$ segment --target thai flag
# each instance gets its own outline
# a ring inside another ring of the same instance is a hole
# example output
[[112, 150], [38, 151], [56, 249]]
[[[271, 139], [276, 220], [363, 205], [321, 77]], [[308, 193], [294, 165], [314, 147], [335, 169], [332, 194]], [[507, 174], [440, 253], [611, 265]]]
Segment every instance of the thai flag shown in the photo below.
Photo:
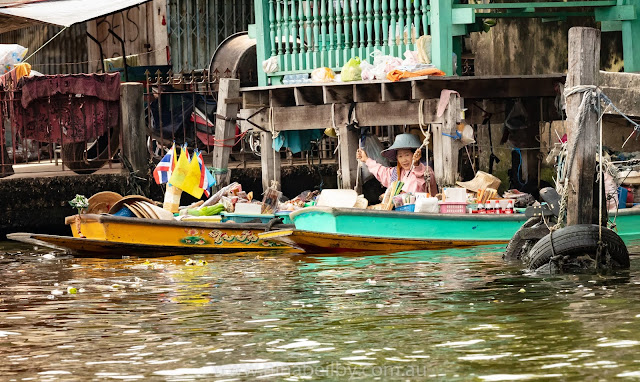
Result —
[[163, 184], [168, 182], [171, 176], [171, 174], [176, 165], [176, 157], [175, 144], [171, 149], [161, 160], [156, 167], [153, 172], [154, 179], [157, 184]]
[[[204, 193], [207, 198], [211, 196], [209, 190], [213, 184], [215, 186], [215, 180], [209, 171], [204, 164], [202, 153], [198, 151], [197, 159], [201, 169], [201, 176], [199, 185], [204, 191]], [[213, 182], [210, 181], [213, 179]]]

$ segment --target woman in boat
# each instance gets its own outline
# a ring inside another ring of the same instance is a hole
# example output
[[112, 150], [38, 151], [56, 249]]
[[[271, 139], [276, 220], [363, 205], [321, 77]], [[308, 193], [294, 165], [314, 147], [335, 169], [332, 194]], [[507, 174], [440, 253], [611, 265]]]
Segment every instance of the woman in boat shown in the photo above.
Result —
[[[366, 164], [369, 170], [383, 186], [388, 188], [392, 182], [399, 180], [404, 183], [403, 192], [427, 192], [434, 196], [437, 192], [437, 186], [435, 180], [435, 175], [433, 169], [420, 161], [421, 155], [421, 143], [415, 135], [411, 134], [400, 134], [396, 138], [392, 146], [380, 153], [391, 161], [397, 162], [397, 167], [387, 167], [383, 166], [367, 156], [366, 152], [360, 148], [357, 151], [357, 159]], [[428, 190], [426, 186], [425, 172], [428, 171], [430, 181]]]

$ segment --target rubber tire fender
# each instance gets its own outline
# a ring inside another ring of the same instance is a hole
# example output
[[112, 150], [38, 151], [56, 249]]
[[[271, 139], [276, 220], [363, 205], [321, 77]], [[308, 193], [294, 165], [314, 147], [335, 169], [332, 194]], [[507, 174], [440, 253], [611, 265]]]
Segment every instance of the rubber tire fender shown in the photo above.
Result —
[[[553, 256], [577, 256], [586, 253], [596, 253], [598, 246], [600, 225], [575, 225], [566, 227], [545, 236], [532, 247], [529, 253], [528, 269], [535, 270], [550, 262]], [[628, 269], [630, 266], [629, 254], [626, 246], [620, 237], [613, 231], [602, 226], [602, 240], [607, 246], [606, 250], [611, 257], [614, 267], [619, 268]]]

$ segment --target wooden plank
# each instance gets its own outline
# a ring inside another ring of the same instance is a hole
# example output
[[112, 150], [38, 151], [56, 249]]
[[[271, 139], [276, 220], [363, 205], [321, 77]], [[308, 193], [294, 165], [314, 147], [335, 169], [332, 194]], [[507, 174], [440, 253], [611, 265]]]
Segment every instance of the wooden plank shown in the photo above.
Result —
[[243, 97], [235, 97], [233, 98], [229, 98], [225, 99], [225, 103], [230, 104], [239, 104], [239, 105], [243, 104]]
[[310, 86], [304, 87], [298, 87], [294, 88], [294, 92], [295, 102], [297, 106], [314, 105], [319, 105], [324, 103], [323, 95], [323, 91], [322, 87]]
[[269, 90], [262, 90], [260, 91], [242, 92], [243, 102], [243, 108], [251, 108], [268, 107], [270, 106], [269, 101]]
[[263, 191], [267, 189], [271, 185], [271, 181], [276, 180], [281, 185], [281, 162], [280, 153], [275, 151], [272, 147], [273, 141], [271, 132], [262, 132], [260, 135], [261, 150], [260, 154], [262, 171], [262, 181]]
[[[224, 101], [228, 98], [234, 98], [239, 96], [239, 87], [240, 83], [239, 79], [221, 78], [218, 95], [217, 114], [227, 118], [234, 118], [238, 115], [239, 104], [228, 104]], [[232, 120], [227, 121], [222, 119], [216, 119], [215, 138], [217, 142], [229, 142], [235, 136], [236, 122]], [[231, 149], [230, 145], [215, 146], [213, 152], [213, 167], [222, 171], [228, 170], [227, 169]], [[215, 176], [218, 183], [218, 187], [222, 187], [227, 184], [222, 184], [228, 177], [216, 173]]]
[[455, 185], [457, 179], [458, 167], [458, 154], [460, 147], [459, 141], [455, 140], [447, 135], [454, 135], [456, 131], [458, 122], [460, 115], [460, 108], [461, 100], [453, 93], [450, 97], [448, 105], [443, 116], [442, 123], [432, 125], [433, 129], [434, 171], [439, 189], [443, 187]]
[[145, 178], [149, 176], [149, 161], [146, 143], [147, 137], [144, 116], [145, 117], [143, 99], [144, 85], [140, 83], [123, 83], [120, 89], [121, 103], [120, 101], [121, 111], [122, 135], [123, 139], [122, 146], [123, 155], [128, 159], [137, 175]]
[[599, 73], [599, 83], [601, 87], [625, 88], [630, 89], [640, 89], [640, 73], [609, 72], [601, 71]]
[[356, 153], [359, 143], [359, 136], [358, 131], [349, 131], [346, 125], [340, 125], [339, 128], [339, 147], [341, 179], [342, 179], [341, 188], [346, 189], [353, 189], [356, 185], [356, 180], [358, 168], [358, 162], [356, 158]]
[[381, 84], [377, 83], [369, 84], [354, 84], [354, 102], [382, 102], [382, 97]]
[[397, 82], [387, 82], [382, 84], [382, 101], [393, 101], [406, 100], [411, 99], [412, 91], [412, 81], [399, 81]]
[[354, 94], [353, 84], [349, 83], [337, 83], [334, 85], [325, 85], [322, 87], [323, 91], [324, 104], [341, 103], [350, 103], [354, 101]]
[[[609, 97], [617, 108], [623, 113], [631, 117], [640, 117], [640, 87], [634, 89], [620, 88], [616, 88], [601, 86], [603, 93]], [[619, 114], [612, 108], [607, 108], [606, 110], [607, 114]]]
[[295, 106], [296, 104], [294, 93], [294, 88], [276, 88], [278, 89], [273, 89], [269, 91], [270, 99], [270, 107], [278, 107]]
[[[291, 107], [273, 107], [274, 123], [274, 128], [278, 131], [296, 130], [323, 129], [333, 126], [332, 115], [332, 107], [336, 126], [346, 125], [350, 104], [336, 104], [334, 105], [314, 105]], [[365, 102], [356, 104], [355, 116], [361, 126], [382, 126], [411, 124], [415, 125], [419, 123], [419, 101], [393, 101], [391, 102]], [[424, 107], [424, 112], [425, 123], [432, 123], [438, 120], [435, 116], [438, 100], [426, 100]], [[251, 119], [257, 124], [264, 127], [269, 125], [269, 111], [265, 110]]]
[[519, 78], [509, 78], [501, 79], [498, 77], [478, 78], [470, 77], [434, 77], [427, 80], [416, 80], [412, 81], [412, 90], [411, 99], [418, 99], [434, 98], [438, 97], [443, 89], [457, 90], [463, 98], [472, 99], [508, 98], [525, 97], [556, 97], [556, 83], [560, 82], [564, 83], [564, 76], [554, 75], [552, 76], [522, 76]]
[[[598, 117], [589, 107], [582, 131], [575, 121], [582, 98], [582, 93], [577, 93], [567, 98], [567, 131], [569, 148], [577, 141], [574, 163], [568, 163], [571, 172], [569, 177], [567, 211], [567, 225], [584, 224], [592, 224], [594, 220], [593, 207], [593, 188], [596, 160], [595, 155], [598, 151], [599, 138], [597, 121]], [[592, 28], [574, 27], [569, 30], [569, 69], [567, 77], [567, 89], [582, 85], [597, 85], [599, 76], [600, 50], [600, 31]]]

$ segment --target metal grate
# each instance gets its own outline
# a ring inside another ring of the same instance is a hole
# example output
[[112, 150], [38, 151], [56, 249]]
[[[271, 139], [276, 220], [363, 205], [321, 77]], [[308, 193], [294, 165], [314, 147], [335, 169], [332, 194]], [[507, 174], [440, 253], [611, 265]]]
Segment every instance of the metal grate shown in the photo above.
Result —
[[254, 0], [168, 0], [167, 9], [169, 17], [168, 29], [170, 42], [171, 60], [175, 72], [196, 70], [208, 68], [211, 58], [217, 47], [224, 39], [233, 34], [248, 29], [248, 25], [254, 23]]

